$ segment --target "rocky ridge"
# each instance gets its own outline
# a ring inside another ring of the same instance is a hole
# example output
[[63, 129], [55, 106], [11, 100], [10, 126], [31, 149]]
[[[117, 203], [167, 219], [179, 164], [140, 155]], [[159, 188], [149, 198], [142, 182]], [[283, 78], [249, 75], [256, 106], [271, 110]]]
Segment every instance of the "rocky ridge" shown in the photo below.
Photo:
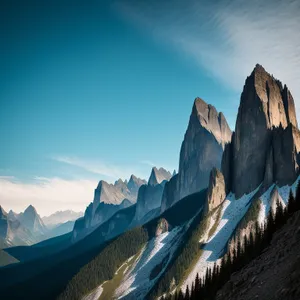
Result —
[[142, 185], [139, 190], [138, 195], [136, 206], [135, 222], [138, 222], [143, 219], [144, 216], [152, 210], [160, 208], [161, 204], [164, 187], [167, 181], [172, 177], [171, 173], [163, 168], [158, 169], [155, 167], [153, 167], [147, 184]]
[[223, 150], [226, 145], [231, 139], [231, 131], [223, 114], [217, 112], [214, 106], [207, 104], [201, 98], [196, 98], [192, 110], [187, 130], [181, 147], [178, 173], [171, 178], [170, 182], [166, 184], [163, 196], [161, 211], [165, 210], [179, 200], [190, 194], [197, 192], [208, 186], [211, 169], [215, 167], [220, 169]]
[[93, 201], [86, 209], [83, 217], [77, 220], [76, 220], [73, 231], [73, 240], [74, 242], [84, 237], [107, 220], [118, 211], [122, 209], [130, 206], [136, 202], [137, 197], [137, 193], [141, 185], [146, 184], [145, 180], [140, 179], [133, 175], [132, 174], [129, 180], [130, 181], [118, 179], [114, 184], [110, 184], [102, 180], [99, 183], [94, 192], [94, 197]]

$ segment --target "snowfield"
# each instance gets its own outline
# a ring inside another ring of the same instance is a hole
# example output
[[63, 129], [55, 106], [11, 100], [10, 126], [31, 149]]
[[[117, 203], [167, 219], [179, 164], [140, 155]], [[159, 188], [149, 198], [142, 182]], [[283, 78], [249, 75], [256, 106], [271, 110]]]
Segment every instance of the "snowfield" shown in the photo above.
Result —
[[291, 189], [294, 195], [296, 194], [296, 190], [300, 177], [300, 175], [297, 179], [291, 186], [287, 185], [280, 187], [274, 184], [260, 197], [262, 204], [260, 212], [259, 211], [258, 222], [262, 225], [263, 225], [268, 214], [270, 210], [271, 204], [271, 194], [274, 188], [276, 188], [278, 192], [279, 196], [279, 200], [282, 204], [284, 208], [285, 207], [288, 201], [289, 195]]
[[[140, 256], [124, 276], [124, 278], [115, 293], [115, 297], [119, 299], [144, 299], [148, 291], [152, 288], [156, 281], [162, 273], [171, 259], [180, 242], [182, 237], [185, 232], [184, 225], [179, 227], [175, 227], [172, 231], [164, 233], [152, 239], [147, 243]], [[162, 263], [164, 259], [167, 260], [157, 276], [151, 280], [150, 279], [151, 271], [158, 265]]]
[[203, 247], [203, 252], [189, 275], [184, 282], [181, 287], [184, 293], [187, 284], [191, 288], [197, 274], [198, 272], [200, 277], [204, 277], [207, 267], [213, 267], [215, 262], [220, 263], [220, 258], [223, 254], [225, 248], [229, 239], [234, 231], [239, 222], [245, 214], [250, 206], [251, 200], [254, 195], [258, 191], [259, 187], [257, 189], [250, 193], [241, 197], [240, 199], [236, 200], [234, 194], [230, 193], [226, 198], [222, 204], [221, 218], [217, 227], [214, 233], [208, 240]]

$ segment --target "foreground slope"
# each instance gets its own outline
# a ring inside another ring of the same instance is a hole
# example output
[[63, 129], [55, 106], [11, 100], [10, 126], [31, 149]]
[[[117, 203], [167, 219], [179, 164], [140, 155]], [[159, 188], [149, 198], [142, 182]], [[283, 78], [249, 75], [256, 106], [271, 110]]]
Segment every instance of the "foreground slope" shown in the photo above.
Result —
[[240, 271], [232, 275], [230, 280], [218, 293], [216, 299], [220, 300], [224, 299], [237, 300], [241, 299], [246, 300], [258, 299], [263, 300], [279, 300], [283, 299], [290, 300], [300, 299], [300, 257], [299, 253], [300, 243], [300, 212], [298, 211], [288, 221], [280, 230], [275, 233], [269, 247], [258, 257]]

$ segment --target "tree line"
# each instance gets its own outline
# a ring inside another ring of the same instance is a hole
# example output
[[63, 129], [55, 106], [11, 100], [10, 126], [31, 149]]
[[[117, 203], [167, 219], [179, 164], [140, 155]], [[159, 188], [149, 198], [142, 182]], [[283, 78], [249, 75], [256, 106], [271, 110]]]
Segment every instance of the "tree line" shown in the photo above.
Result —
[[180, 289], [172, 295], [162, 296], [161, 300], [214, 300], [218, 290], [228, 281], [233, 273], [240, 270], [251, 261], [260, 255], [265, 248], [269, 246], [272, 238], [275, 232], [282, 227], [293, 214], [300, 209], [300, 183], [299, 181], [296, 191], [296, 195], [295, 197], [290, 189], [289, 198], [286, 207], [283, 207], [282, 203], [277, 200], [275, 213], [271, 207], [265, 222], [265, 224], [261, 227], [257, 221], [254, 229], [250, 232], [249, 236], [245, 235], [242, 242], [239, 237], [232, 252], [230, 250], [222, 259], [220, 265], [214, 264], [213, 268], [208, 268], [204, 277], [200, 278], [198, 273], [191, 287], [187, 286], [184, 292]]

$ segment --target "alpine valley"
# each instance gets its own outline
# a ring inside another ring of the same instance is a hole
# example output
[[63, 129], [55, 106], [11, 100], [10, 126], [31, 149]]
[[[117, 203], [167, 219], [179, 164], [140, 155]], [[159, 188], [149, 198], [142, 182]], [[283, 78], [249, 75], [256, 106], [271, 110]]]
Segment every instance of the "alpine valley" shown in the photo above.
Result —
[[[147, 181], [133, 175], [127, 180], [118, 179], [113, 185], [101, 180], [94, 190], [94, 197], [82, 216], [61, 212], [42, 220], [31, 205], [20, 215], [0, 210], [0, 230], [2, 246], [1, 258], [7, 265], [0, 268], [0, 299], [57, 299], [61, 300], [158, 299], [186, 300], [191, 299], [279, 299], [300, 299], [300, 190], [298, 186], [300, 157], [300, 136], [293, 98], [288, 88], [257, 64], [245, 82], [241, 96], [234, 132], [230, 129], [223, 113], [200, 98], [195, 98], [180, 151], [178, 173], [158, 167], [153, 167]], [[50, 238], [38, 240], [37, 236], [47, 236], [52, 224], [72, 222], [65, 234], [53, 234]]]

